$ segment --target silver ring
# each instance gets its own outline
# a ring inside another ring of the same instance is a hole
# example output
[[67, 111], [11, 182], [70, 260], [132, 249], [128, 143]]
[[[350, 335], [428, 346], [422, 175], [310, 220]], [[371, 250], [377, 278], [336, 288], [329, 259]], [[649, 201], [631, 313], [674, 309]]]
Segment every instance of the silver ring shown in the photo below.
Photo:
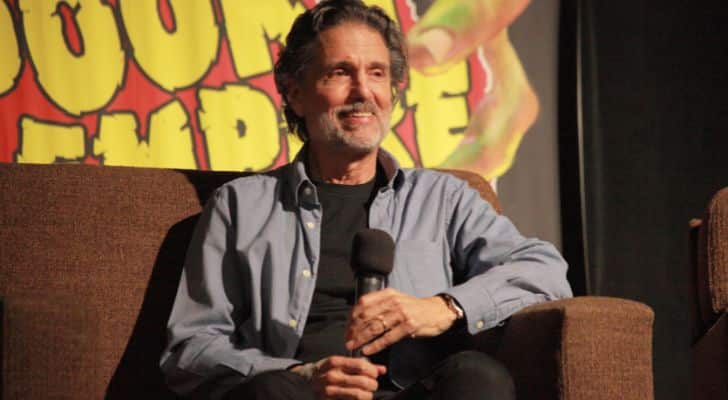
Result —
[[386, 322], [383, 316], [382, 315], [378, 315], [377, 318], [382, 324], [383, 326], [383, 331], [385, 332], [389, 330], [388, 324]]

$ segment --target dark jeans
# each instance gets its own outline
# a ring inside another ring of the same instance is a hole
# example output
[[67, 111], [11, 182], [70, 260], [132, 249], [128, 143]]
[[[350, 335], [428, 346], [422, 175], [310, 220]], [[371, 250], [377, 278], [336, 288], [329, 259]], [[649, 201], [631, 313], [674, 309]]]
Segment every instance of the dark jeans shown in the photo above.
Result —
[[[443, 399], [474, 400], [485, 400], [489, 399], [506, 400], [515, 399], [515, 390], [511, 376], [502, 364], [485, 354], [474, 351], [463, 351], [450, 356], [437, 366], [430, 375], [400, 392], [377, 391], [374, 399], [399, 400]], [[288, 371], [272, 371], [260, 374], [243, 384], [237, 387], [226, 396], [226, 400], [314, 400], [315, 396], [308, 382], [298, 375]]]

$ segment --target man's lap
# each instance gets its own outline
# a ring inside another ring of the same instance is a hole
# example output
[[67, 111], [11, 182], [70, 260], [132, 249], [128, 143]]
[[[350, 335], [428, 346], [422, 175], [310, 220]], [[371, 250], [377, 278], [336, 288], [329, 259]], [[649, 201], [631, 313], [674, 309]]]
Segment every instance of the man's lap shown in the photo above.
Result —
[[[511, 377], [504, 366], [496, 360], [482, 353], [474, 351], [463, 351], [454, 354], [437, 365], [429, 375], [402, 391], [398, 391], [392, 386], [385, 387], [375, 393], [374, 400], [384, 400], [459, 399], [515, 399], [515, 391]], [[278, 370], [259, 374], [232, 390], [224, 399], [228, 400], [255, 399], [278, 400], [314, 400], [315, 395], [308, 381], [304, 378], [290, 371]]]

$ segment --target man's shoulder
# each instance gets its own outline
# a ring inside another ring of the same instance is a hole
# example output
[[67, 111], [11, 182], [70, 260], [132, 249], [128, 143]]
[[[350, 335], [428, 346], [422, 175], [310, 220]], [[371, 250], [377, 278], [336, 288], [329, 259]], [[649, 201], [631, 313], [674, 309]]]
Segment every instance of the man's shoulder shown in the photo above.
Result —
[[217, 190], [217, 196], [233, 197], [239, 200], [244, 199], [256, 199], [263, 195], [277, 193], [280, 189], [282, 183], [286, 181], [288, 164], [272, 170], [263, 172], [253, 173], [233, 179], [220, 186]]
[[403, 169], [405, 185], [402, 185], [402, 190], [406, 192], [408, 197], [419, 202], [434, 202], [438, 204], [452, 204], [456, 203], [465, 204], [476, 204], [472, 201], [478, 202], [483, 199], [481, 193], [476, 189], [466, 180], [452, 173], [445, 171], [422, 168], [414, 168], [412, 169]]
[[459, 190], [467, 186], [466, 182], [460, 178], [448, 172], [425, 168], [406, 168], [401, 170], [403, 171], [405, 177], [405, 181], [414, 188], [423, 189], [441, 187], [451, 191]]

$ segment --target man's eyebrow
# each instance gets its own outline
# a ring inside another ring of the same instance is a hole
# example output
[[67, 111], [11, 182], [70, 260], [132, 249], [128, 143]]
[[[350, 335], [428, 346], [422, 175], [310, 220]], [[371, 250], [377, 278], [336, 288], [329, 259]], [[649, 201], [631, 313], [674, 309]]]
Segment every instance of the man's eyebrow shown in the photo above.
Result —
[[351, 62], [347, 61], [343, 60], [345, 61], [340, 61], [331, 63], [324, 66], [326, 70], [330, 70], [340, 68], [350, 68], [354, 65]]
[[[341, 61], [335, 62], [328, 64], [324, 65], [324, 70], [331, 70], [335, 69], [340, 68], [348, 69], [354, 67], [354, 63], [349, 61], [343, 60]], [[367, 64], [367, 69], [377, 68], [382, 69], [389, 69], [389, 64], [382, 62], [375, 61]]]
[[370, 63], [368, 67], [371, 68], [377, 68], [387, 70], [389, 69], [389, 65], [387, 63], [379, 62], [375, 62], [377, 61]]

